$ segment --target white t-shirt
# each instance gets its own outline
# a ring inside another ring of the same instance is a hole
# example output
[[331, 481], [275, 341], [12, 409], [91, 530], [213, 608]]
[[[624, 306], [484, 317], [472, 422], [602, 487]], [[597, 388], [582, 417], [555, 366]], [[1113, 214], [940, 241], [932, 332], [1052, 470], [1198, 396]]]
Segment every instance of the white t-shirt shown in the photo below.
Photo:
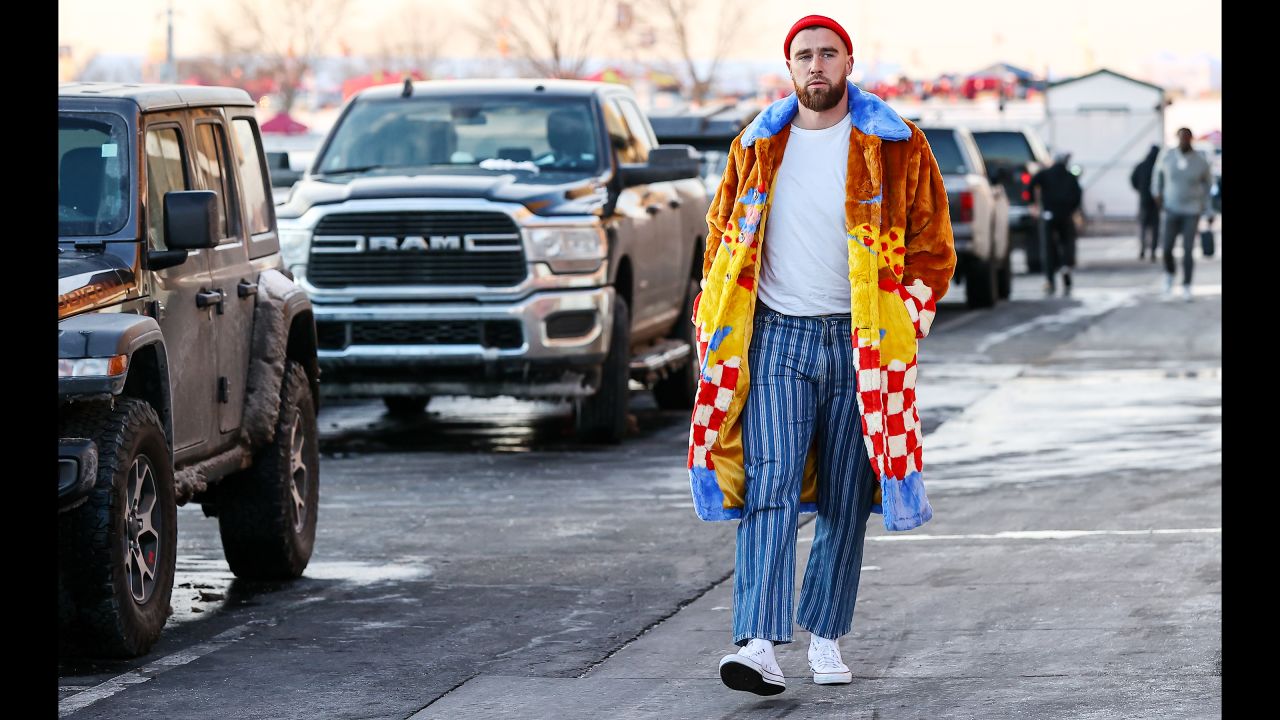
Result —
[[850, 313], [851, 304], [845, 210], [847, 164], [851, 118], [847, 114], [837, 124], [821, 130], [805, 130], [792, 125], [774, 188], [774, 195], [766, 222], [758, 297], [771, 308], [786, 315], [807, 316]]

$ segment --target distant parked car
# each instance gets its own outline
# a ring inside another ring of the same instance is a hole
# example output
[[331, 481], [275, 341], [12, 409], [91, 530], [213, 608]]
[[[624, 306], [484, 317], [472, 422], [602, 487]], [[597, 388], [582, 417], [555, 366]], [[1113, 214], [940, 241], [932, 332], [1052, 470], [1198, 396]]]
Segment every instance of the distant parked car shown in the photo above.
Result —
[[940, 125], [921, 125], [942, 175], [947, 194], [957, 259], [956, 278], [966, 286], [967, 305], [976, 309], [994, 306], [998, 299], [1007, 299], [1011, 292], [1011, 273], [1009, 235], [1009, 203], [1005, 188], [994, 174], [990, 174], [971, 132], [965, 128]]
[[694, 111], [685, 110], [671, 114], [663, 114], [660, 110], [650, 115], [650, 121], [659, 142], [665, 144], [687, 144], [693, 146], [701, 155], [700, 174], [707, 189], [708, 199], [714, 198], [727, 163], [729, 149], [733, 140], [757, 115], [760, 108], [754, 104], [744, 103]]
[[989, 172], [1003, 185], [1009, 200], [1009, 230], [1011, 242], [1024, 249], [1030, 274], [1041, 272], [1040, 219], [1033, 207], [1034, 199], [1030, 186], [1031, 179], [1039, 170], [1050, 165], [1052, 160], [1037, 132], [1030, 128], [972, 130], [972, 134]]
[[263, 145], [269, 172], [274, 204], [279, 205], [286, 201], [294, 184], [301, 179], [312, 162], [324, 138], [323, 134], [309, 133], [297, 135], [287, 135], [263, 133]]

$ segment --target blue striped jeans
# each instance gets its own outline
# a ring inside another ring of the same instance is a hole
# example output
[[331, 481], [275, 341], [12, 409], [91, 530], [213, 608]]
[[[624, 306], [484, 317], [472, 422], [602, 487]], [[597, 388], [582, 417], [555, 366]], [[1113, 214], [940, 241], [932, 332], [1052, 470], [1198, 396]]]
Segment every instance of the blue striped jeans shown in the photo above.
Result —
[[743, 515], [737, 530], [733, 617], [733, 642], [744, 646], [752, 637], [782, 643], [791, 642], [799, 497], [807, 453], [815, 443], [818, 454], [818, 490], [815, 535], [802, 587], [797, 622], [802, 628], [825, 638], [836, 638], [850, 631], [860, 575], [865, 530], [877, 483], [867, 458], [856, 397], [856, 375], [850, 316], [799, 317], [783, 315], [758, 302], [749, 350], [750, 390], [742, 417], [746, 485]]

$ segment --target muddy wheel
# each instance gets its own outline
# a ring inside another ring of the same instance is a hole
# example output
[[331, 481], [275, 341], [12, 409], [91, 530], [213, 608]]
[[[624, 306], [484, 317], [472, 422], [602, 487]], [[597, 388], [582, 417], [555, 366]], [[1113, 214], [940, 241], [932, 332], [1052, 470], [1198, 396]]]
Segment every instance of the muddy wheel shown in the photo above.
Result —
[[398, 417], [412, 417], [422, 414], [429, 403], [430, 397], [419, 395], [417, 396], [386, 396], [382, 398], [389, 414]]
[[218, 487], [219, 525], [225, 556], [232, 571], [237, 577], [260, 580], [292, 579], [301, 575], [311, 557], [316, 531], [319, 478], [316, 413], [308, 379], [301, 365], [289, 359], [286, 365], [281, 391], [280, 411], [274, 440], [256, 452], [253, 465], [248, 469], [224, 479]]
[[60, 597], [60, 613], [76, 646], [94, 656], [133, 657], [147, 653], [159, 637], [168, 616], [176, 561], [176, 507], [172, 459], [162, 426], [152, 406], [140, 399], [121, 397], [113, 402], [81, 408], [65, 419], [60, 430], [61, 437], [85, 437], [94, 440], [99, 455], [96, 482], [85, 503], [59, 515], [58, 562]]
[[629, 397], [630, 361], [630, 322], [628, 305], [622, 297], [614, 295], [613, 316], [609, 349], [602, 371], [601, 384], [596, 393], [578, 400], [575, 415], [575, 434], [583, 441], [616, 444], [625, 436]]

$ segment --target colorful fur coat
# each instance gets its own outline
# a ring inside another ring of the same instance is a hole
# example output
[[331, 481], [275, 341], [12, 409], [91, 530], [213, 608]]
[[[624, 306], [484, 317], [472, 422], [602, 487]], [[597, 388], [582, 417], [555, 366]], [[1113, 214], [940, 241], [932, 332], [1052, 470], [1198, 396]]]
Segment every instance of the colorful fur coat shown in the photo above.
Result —
[[[922, 437], [915, 399], [917, 339], [926, 336], [939, 298], [946, 293], [956, 262], [944, 183], [923, 133], [878, 98], [849, 83], [848, 94], [851, 120], [845, 207], [858, 394], [864, 438], [872, 468], [880, 482], [874, 512], [882, 512], [887, 530], [910, 530], [933, 517], [922, 483]], [[705, 283], [693, 309], [702, 374], [692, 419], [688, 463], [696, 512], [703, 520], [730, 520], [742, 516], [745, 479], [740, 418], [751, 383], [747, 359], [757, 294], [760, 250], [776, 177], [799, 101], [793, 94], [768, 106], [732, 143], [728, 165], [707, 217], [709, 229], [703, 269]], [[810, 448], [800, 499], [801, 512], [816, 512], [817, 486], [816, 451]]]

